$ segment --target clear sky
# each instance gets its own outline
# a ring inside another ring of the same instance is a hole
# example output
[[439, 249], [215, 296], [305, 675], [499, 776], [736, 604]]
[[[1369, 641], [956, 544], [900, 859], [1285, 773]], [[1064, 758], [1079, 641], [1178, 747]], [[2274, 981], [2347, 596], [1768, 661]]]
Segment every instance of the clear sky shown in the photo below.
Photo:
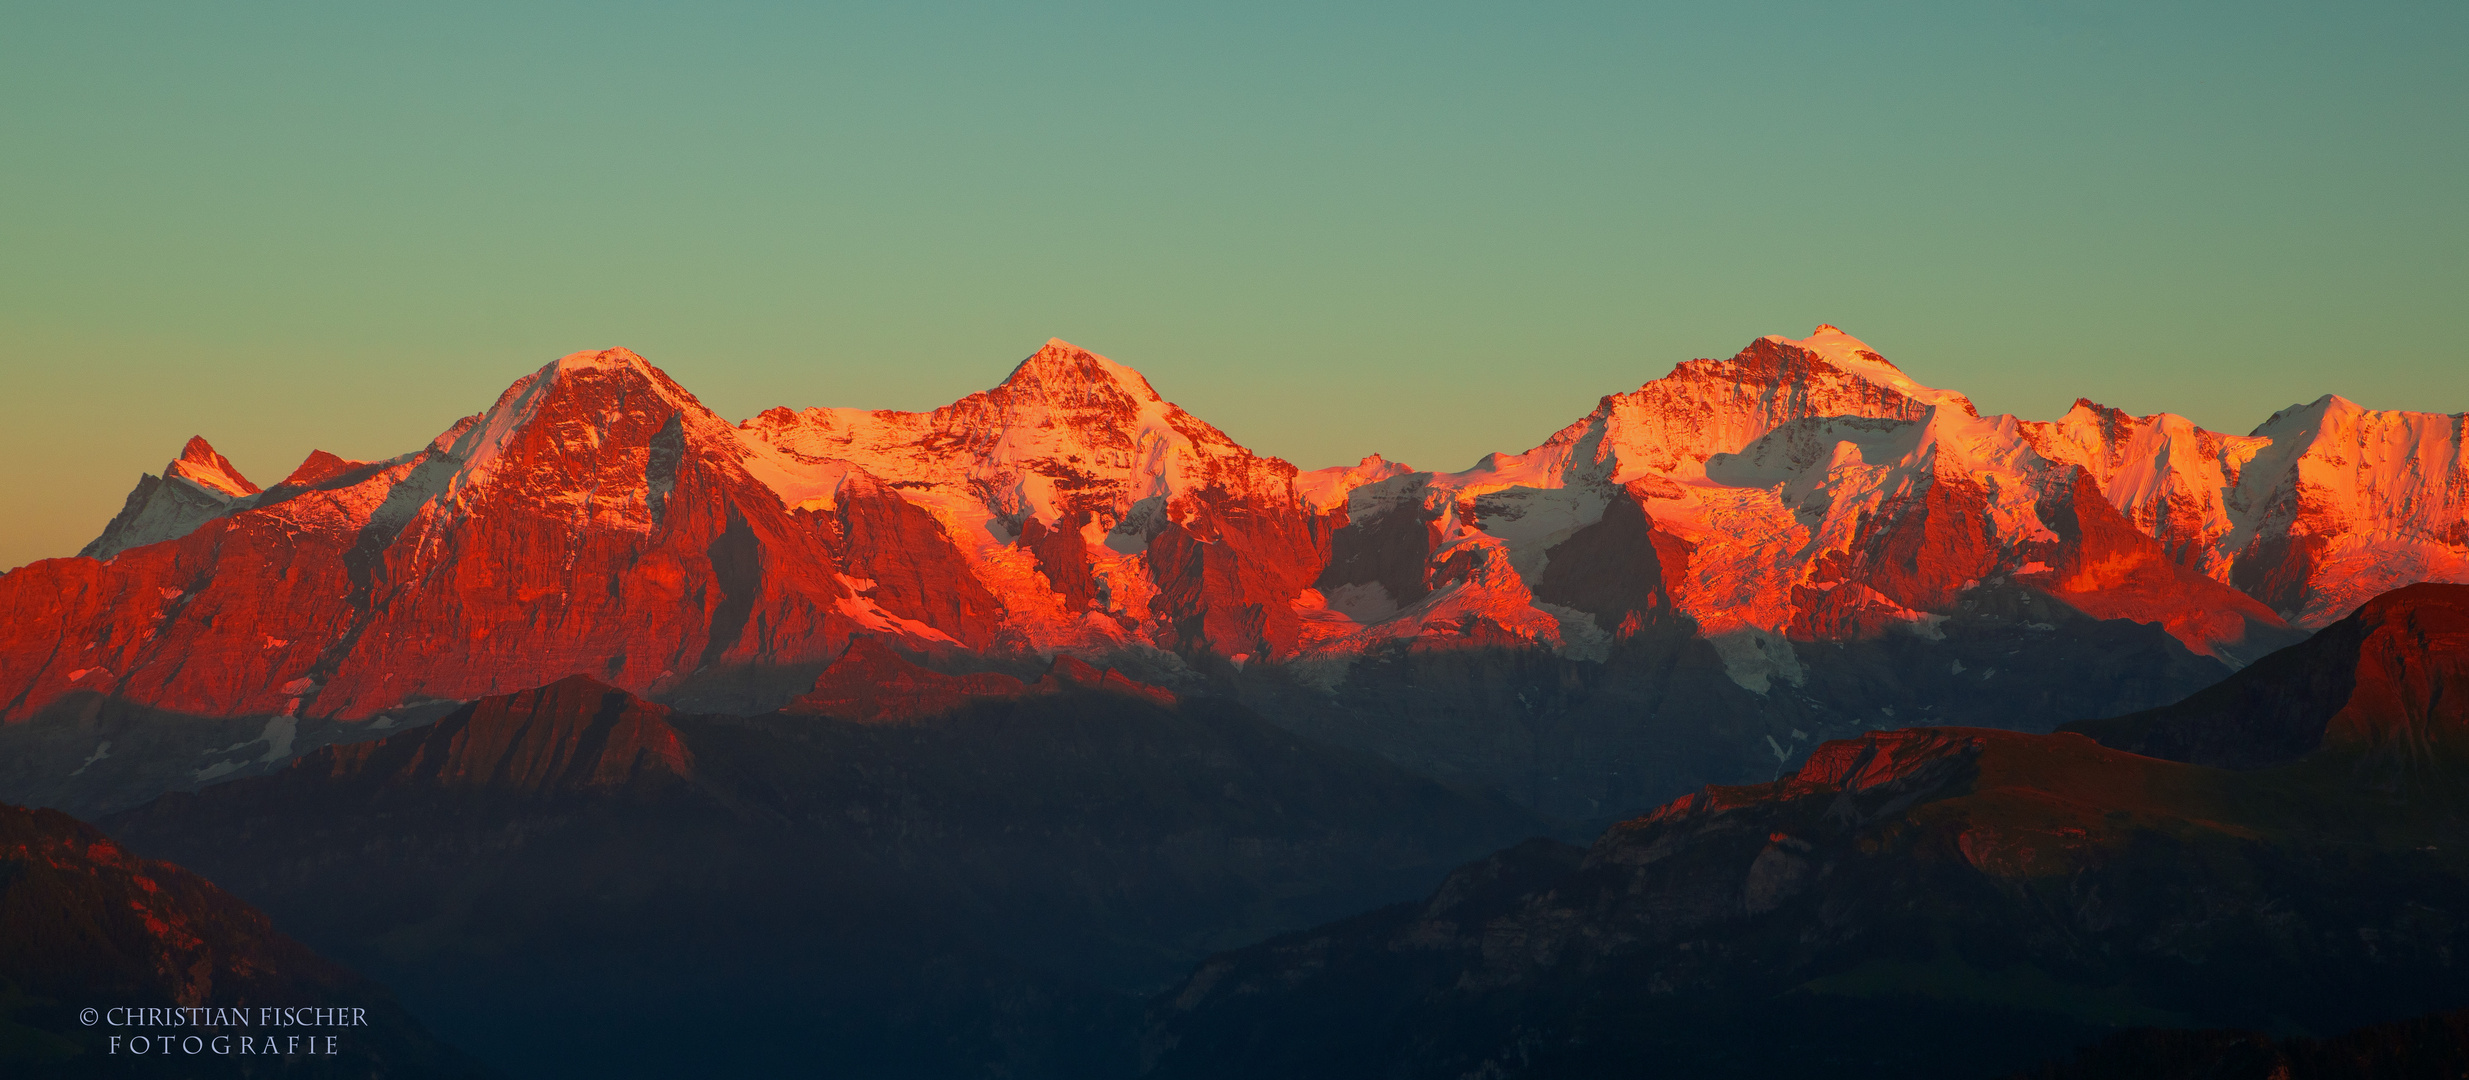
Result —
[[1234, 4], [0, 4], [0, 549], [0, 567], [72, 552], [105, 524], [132, 483], [203, 433], [261, 484], [276, 481], [313, 448], [368, 459], [409, 451], [540, 363], [580, 348], [634, 347], [733, 420], [776, 404], [928, 408], [989, 385], [1051, 335], [1137, 366], [1168, 396], [1255, 449], [1317, 468], [1375, 451], [1428, 468], [1462, 469], [1488, 450], [1525, 450], [1608, 394], [1763, 335], [1838, 323], [1927, 383], [1968, 391], [1985, 410], [2053, 418], [2078, 395], [2243, 433], [2277, 408], [2335, 391], [2371, 407], [2469, 410], [2469, 4], [1327, 3]]

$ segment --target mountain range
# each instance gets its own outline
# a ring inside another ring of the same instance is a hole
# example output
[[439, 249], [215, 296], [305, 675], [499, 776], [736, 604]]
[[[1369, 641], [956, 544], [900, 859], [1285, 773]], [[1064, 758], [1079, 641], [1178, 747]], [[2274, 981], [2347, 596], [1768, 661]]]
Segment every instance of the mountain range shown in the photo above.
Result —
[[1927, 720], [2029, 729], [2167, 704], [2403, 583], [2469, 580], [2469, 455], [2462, 414], [2369, 411], [2329, 395], [2235, 437], [2083, 403], [2051, 423], [1981, 415], [1962, 394], [1923, 386], [1849, 334], [1823, 326], [1806, 339], [1760, 338], [1729, 360], [1694, 360], [1598, 406], [1527, 453], [1490, 455], [1463, 473], [1428, 473], [1377, 458], [1311, 473], [1251, 451], [1164, 399], [1134, 370], [1052, 340], [991, 389], [927, 413], [781, 407], [732, 425], [631, 351], [577, 353], [544, 366], [422, 447], [380, 462], [315, 453], [271, 488], [252, 483], [201, 438], [136, 490], [85, 552], [0, 574], [0, 711], [16, 751], [0, 795], [97, 812], [226, 775], [264, 773], [295, 752], [434, 718], [464, 702], [580, 673], [681, 708], [758, 713], [803, 694], [855, 636], [874, 635], [938, 670], [1032, 676], [1060, 652], [1174, 689], [1235, 695], [1278, 722], [1581, 820], [1608, 819], [1698, 783], [1789, 767], [1826, 736]]
[[782, 407], [733, 424], [625, 349], [565, 356], [409, 454], [365, 463], [319, 453], [263, 488], [197, 437], [78, 554], [0, 573], [0, 798], [75, 812], [5, 810], [0, 893], [18, 923], [73, 930], [12, 938], [0, 972], [0, 1056], [75, 1070], [98, 1061], [62, 1003], [106, 993], [210, 1004], [268, 994], [375, 1001], [388, 1029], [347, 1072], [470, 1072], [589, 1076], [810, 1070], [930, 1076], [1525, 1075], [1818, 1071], [1833, 1075], [1972, 1075], [2133, 1059], [2313, 1062], [2349, 1046], [2414, 1055], [2445, 1018], [2312, 1039], [2459, 1006], [2468, 717], [2469, 471], [2463, 415], [2369, 411], [2327, 396], [2235, 437], [2081, 402], [2055, 422], [1980, 415], [1832, 326], [1799, 340], [1770, 336], [1610, 397], [1534, 449], [1435, 474], [1378, 458], [1310, 473], [1244, 448], [1113, 361], [1053, 340], [992, 389], [928, 413]]

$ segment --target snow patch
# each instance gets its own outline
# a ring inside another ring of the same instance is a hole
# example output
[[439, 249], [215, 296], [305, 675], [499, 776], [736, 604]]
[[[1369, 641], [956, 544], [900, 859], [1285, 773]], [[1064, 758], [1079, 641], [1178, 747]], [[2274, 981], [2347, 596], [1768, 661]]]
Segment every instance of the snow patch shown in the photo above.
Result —
[[882, 608], [872, 600], [856, 596], [839, 598], [835, 608], [845, 617], [874, 632], [894, 634], [913, 639], [960, 645], [957, 640], [927, 624], [895, 615]]
[[109, 740], [101, 740], [90, 756], [75, 770], [68, 775], [73, 776], [82, 774], [91, 766], [108, 756], [109, 749], [111, 744]]
[[1609, 659], [1614, 640], [1613, 636], [1602, 628], [1598, 619], [1591, 613], [1536, 600], [1533, 607], [1557, 619], [1561, 645], [1554, 651], [1562, 658], [1600, 663]]
[[1790, 641], [1778, 634], [1752, 626], [1744, 627], [1708, 638], [1724, 665], [1726, 675], [1743, 688], [1762, 695], [1769, 693], [1776, 679], [1796, 687], [1806, 684], [1806, 674]]
[[269, 750], [257, 760], [264, 763], [272, 763], [289, 759], [295, 740], [299, 721], [295, 715], [287, 714], [271, 719], [257, 740], [267, 744]]

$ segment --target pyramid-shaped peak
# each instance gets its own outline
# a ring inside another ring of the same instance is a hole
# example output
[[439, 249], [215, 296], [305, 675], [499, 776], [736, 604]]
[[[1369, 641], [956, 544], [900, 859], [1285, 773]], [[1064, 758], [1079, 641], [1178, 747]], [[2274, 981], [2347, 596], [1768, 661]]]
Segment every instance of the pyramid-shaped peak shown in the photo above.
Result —
[[1022, 361], [1006, 379], [1003, 386], [1014, 389], [1039, 389], [1051, 392], [1079, 388], [1112, 386], [1139, 402], [1162, 400], [1142, 375], [1131, 368], [1057, 338], [1050, 338], [1038, 351]]
[[226, 465], [227, 461], [211, 445], [202, 435], [194, 435], [185, 445], [178, 460], [204, 465]]
[[245, 478], [231, 462], [217, 451], [201, 436], [194, 436], [185, 444], [181, 456], [166, 468], [167, 473], [236, 498], [259, 493], [260, 489]]

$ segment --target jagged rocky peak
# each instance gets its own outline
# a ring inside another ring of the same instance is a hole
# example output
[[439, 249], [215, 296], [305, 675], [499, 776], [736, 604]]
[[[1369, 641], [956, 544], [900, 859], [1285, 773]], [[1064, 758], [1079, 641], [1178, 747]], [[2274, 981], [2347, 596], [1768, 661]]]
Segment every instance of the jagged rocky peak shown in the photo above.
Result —
[[261, 489], [245, 478], [231, 462], [212, 447], [203, 436], [192, 436], [183, 449], [182, 455], [167, 467], [166, 476], [184, 479], [234, 498], [257, 494]]
[[123, 507], [97, 538], [79, 551], [80, 556], [109, 560], [125, 550], [184, 536], [202, 524], [228, 512], [261, 491], [201, 436], [194, 436], [185, 444], [181, 456], [168, 463], [160, 477], [144, 473], [126, 498]]

